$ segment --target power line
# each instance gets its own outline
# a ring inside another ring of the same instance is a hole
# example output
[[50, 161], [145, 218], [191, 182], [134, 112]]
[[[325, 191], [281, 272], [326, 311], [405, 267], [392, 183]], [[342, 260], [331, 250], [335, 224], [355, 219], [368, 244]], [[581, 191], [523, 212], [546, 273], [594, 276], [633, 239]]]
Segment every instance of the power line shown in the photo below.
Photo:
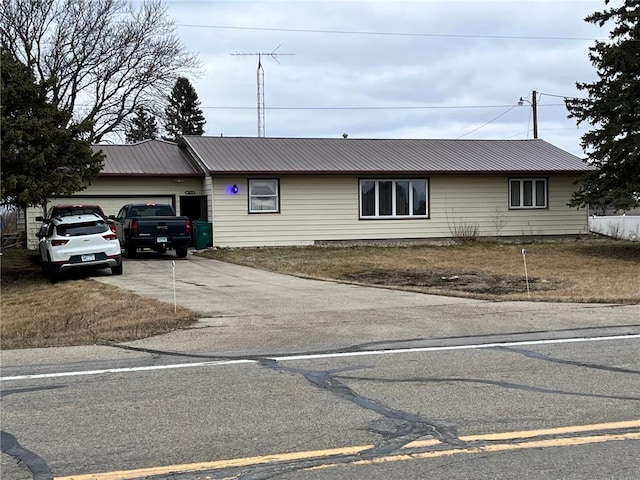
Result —
[[570, 96], [551, 94], [539, 92], [540, 99], [544, 96], [554, 97], [557, 98], [561, 98], [565, 100], [571, 99], [572, 100], [586, 100], [586, 98], [582, 97]]
[[[435, 106], [424, 105], [422, 106], [337, 106], [330, 107], [308, 106], [284, 106], [280, 107], [276, 106], [266, 106], [264, 110], [354, 110], [414, 110], [447, 109], [474, 109], [501, 108], [513, 107], [510, 105], [457, 105]], [[255, 107], [243, 106], [201, 106], [202, 109], [217, 109], [240, 110], [255, 110]], [[558, 104], [548, 104], [540, 105], [540, 107], [566, 106], [562, 103]]]
[[[541, 128], [540, 131], [550, 131], [571, 130], [580, 130], [580, 127], [574, 127], [567, 127], [545, 128]], [[505, 139], [509, 139], [524, 135], [528, 136], [530, 129], [526, 130], [528, 131], [522, 131], [505, 137]]]
[[482, 125], [470, 131], [465, 134], [458, 137], [456, 138], [458, 139], [462, 138], [480, 129], [498, 119], [504, 115], [518, 106], [518, 104], [515, 104], [499, 115], [490, 120]]
[[296, 33], [327, 34], [352, 35], [375, 36], [423, 37], [430, 38], [469, 38], [492, 39], [540, 40], [558, 40], [583, 41], [608, 40], [605, 38], [581, 37], [547, 36], [528, 36], [506, 35], [457, 34], [444, 34], [412, 32], [386, 32], [364, 31], [338, 30], [305, 29], [263, 27], [232, 26], [218, 25], [186, 24], [174, 24], [179, 27], [237, 30], [258, 31], [266, 31]]
[[[321, 106], [265, 106], [265, 110], [361, 110], [436, 110], [440, 109], [444, 110], [449, 109], [475, 109], [506, 108], [511, 107], [511, 105], [429, 105], [407, 106], [391, 105], [393, 106], [331, 106], [327, 107]], [[200, 106], [201, 109], [240, 110], [255, 110], [256, 106]], [[17, 102], [5, 101], [3, 105], [33, 105], [33, 102]], [[553, 104], [540, 104], [539, 107], [549, 107], [566, 106], [563, 102]], [[76, 104], [77, 107], [91, 107], [94, 105], [85, 103], [83, 104]]]

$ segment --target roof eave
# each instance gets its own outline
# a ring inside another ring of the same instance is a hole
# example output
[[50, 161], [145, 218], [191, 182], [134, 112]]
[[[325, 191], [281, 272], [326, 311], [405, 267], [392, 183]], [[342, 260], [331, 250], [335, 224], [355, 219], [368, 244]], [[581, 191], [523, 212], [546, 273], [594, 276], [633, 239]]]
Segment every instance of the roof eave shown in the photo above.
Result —
[[205, 177], [205, 172], [191, 172], [187, 173], [183, 172], [165, 173], [143, 173], [137, 172], [133, 173], [121, 172], [102, 172], [98, 174], [98, 177], [144, 177], [165, 178], [186, 177], [201, 178]]
[[298, 170], [272, 170], [268, 171], [262, 170], [226, 171], [218, 171], [210, 170], [208, 175], [215, 176], [250, 176], [283, 175], [300, 175], [304, 176], [311, 175], [347, 175], [351, 176], [356, 175], [360, 176], [365, 175], [376, 175], [413, 176], [418, 175], [422, 176], [429, 175], [527, 175], [581, 175], [587, 173], [592, 170], [576, 170], [496, 170], [490, 171], [486, 170], [470, 171], [421, 170], [411, 171], [367, 170], [368, 171], [356, 170], [349, 171], [343, 170], [330, 170], [320, 171]]

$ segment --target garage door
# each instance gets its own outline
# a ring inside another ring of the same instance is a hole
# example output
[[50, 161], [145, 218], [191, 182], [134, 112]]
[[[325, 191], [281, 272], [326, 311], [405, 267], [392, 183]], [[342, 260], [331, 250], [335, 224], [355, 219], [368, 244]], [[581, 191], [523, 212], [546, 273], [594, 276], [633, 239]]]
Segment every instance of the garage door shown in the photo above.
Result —
[[60, 204], [85, 204], [100, 205], [107, 216], [112, 215], [116, 215], [123, 205], [131, 203], [156, 203], [173, 205], [173, 196], [150, 196], [112, 197], [87, 197], [75, 196], [71, 197], [57, 198], [49, 202], [48, 207]]

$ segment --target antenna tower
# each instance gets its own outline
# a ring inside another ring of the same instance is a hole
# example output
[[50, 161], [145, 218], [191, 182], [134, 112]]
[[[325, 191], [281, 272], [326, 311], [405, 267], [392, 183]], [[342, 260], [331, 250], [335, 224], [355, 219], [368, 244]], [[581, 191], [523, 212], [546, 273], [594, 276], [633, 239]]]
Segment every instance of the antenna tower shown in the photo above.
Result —
[[264, 70], [261, 63], [261, 56], [269, 56], [279, 64], [280, 63], [277, 58], [279, 56], [291, 56], [296, 54], [290, 53], [278, 53], [277, 51], [281, 45], [278, 45], [272, 52], [253, 52], [231, 53], [232, 56], [258, 56], [257, 77], [257, 113], [258, 137], [265, 137], [264, 93]]

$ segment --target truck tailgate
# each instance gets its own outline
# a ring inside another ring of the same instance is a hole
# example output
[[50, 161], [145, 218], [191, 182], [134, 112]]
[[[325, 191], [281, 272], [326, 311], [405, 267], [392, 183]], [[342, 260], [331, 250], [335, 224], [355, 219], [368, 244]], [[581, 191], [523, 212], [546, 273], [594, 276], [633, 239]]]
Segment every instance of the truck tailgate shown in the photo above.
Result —
[[137, 236], [164, 236], [169, 238], [173, 237], [188, 236], [186, 225], [186, 221], [182, 219], [177, 219], [174, 217], [148, 217], [144, 218], [136, 218], [137, 226]]

